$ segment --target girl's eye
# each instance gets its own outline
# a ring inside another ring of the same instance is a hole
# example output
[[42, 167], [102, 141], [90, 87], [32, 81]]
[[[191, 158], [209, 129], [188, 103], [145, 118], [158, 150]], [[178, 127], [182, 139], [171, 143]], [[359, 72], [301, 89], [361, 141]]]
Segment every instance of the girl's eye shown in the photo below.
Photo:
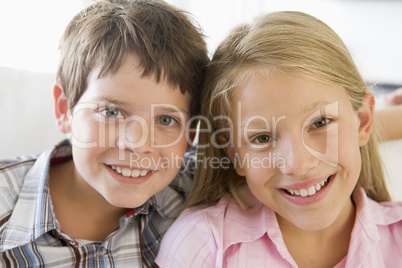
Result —
[[259, 136], [256, 138], [255, 139], [256, 142], [261, 144], [270, 142], [272, 138], [270, 136], [266, 135], [263, 135]]
[[168, 126], [176, 122], [172, 117], [168, 116], [160, 116], [157, 120], [158, 123], [165, 126]]
[[114, 107], [108, 107], [101, 111], [101, 113], [108, 117], [109, 118], [114, 118], [112, 119], [119, 118], [123, 117], [119, 109]]
[[331, 120], [327, 118], [323, 117], [322, 117], [318, 119], [313, 122], [311, 127], [312, 129], [317, 128], [321, 128], [327, 125]]

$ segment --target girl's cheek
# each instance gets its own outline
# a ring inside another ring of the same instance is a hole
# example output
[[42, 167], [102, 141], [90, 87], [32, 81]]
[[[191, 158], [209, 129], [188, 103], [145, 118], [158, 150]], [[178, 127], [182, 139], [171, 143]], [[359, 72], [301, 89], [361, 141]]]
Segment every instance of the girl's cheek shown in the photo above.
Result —
[[303, 140], [303, 145], [306, 150], [312, 155], [319, 160], [332, 166], [338, 165], [339, 159], [339, 129], [337, 124], [331, 124], [327, 128], [320, 130], [316, 132], [311, 135], [305, 136]]

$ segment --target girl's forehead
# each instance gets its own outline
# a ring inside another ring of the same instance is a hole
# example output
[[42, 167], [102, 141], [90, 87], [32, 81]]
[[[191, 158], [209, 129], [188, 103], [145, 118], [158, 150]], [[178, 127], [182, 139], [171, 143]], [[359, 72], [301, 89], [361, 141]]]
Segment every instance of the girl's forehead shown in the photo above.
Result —
[[345, 90], [340, 87], [318, 81], [305, 76], [290, 74], [280, 74], [274, 75], [261, 72], [255, 72], [248, 79], [239, 84], [233, 92], [232, 99], [234, 111], [234, 115], [251, 116], [277, 116], [284, 115], [297, 117], [307, 114], [335, 102], [338, 102], [346, 105], [350, 104], [350, 100]]

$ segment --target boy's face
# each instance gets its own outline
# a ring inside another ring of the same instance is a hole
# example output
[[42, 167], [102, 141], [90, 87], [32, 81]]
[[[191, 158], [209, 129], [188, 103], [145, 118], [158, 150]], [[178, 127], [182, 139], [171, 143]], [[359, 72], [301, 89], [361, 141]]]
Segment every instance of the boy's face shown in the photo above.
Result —
[[140, 206], [149, 198], [164, 188], [172, 181], [179, 171], [187, 145], [186, 125], [189, 120], [190, 97], [187, 92], [184, 96], [179, 89], [163, 82], [158, 83], [151, 77], [141, 77], [141, 69], [137, 67], [139, 62], [135, 54], [128, 54], [125, 62], [115, 74], [106, 74], [98, 79], [96, 69], [89, 77], [87, 89], [75, 107], [68, 121], [73, 149], [73, 157], [75, 165], [75, 177], [79, 183], [84, 181], [99, 193], [111, 204], [117, 207], [132, 208]]

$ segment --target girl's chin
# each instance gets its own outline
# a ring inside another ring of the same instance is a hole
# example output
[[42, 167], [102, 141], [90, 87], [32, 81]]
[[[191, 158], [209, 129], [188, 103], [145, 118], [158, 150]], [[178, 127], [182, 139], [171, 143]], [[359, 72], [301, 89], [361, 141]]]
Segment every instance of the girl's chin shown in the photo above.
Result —
[[337, 220], [332, 218], [334, 217], [330, 215], [326, 215], [323, 213], [318, 212], [316, 213], [309, 213], [309, 215], [305, 215], [302, 217], [293, 218], [289, 220], [277, 215], [279, 225], [282, 229], [285, 227], [292, 228], [296, 228], [308, 232], [313, 232], [320, 231], [324, 230], [328, 228]]

